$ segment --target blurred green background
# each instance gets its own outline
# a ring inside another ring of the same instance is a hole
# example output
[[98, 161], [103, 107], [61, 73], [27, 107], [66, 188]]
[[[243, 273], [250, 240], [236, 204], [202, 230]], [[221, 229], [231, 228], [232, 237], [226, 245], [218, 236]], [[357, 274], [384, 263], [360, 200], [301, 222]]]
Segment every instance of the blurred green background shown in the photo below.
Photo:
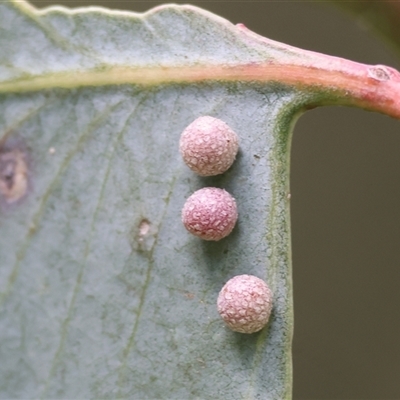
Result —
[[[294, 348], [294, 399], [400, 399], [400, 393], [400, 288], [400, 211], [400, 122], [381, 115], [350, 108], [328, 107], [307, 112], [296, 125], [292, 150], [291, 177], [292, 230], [295, 319]], [[298, 1], [192, 1], [191, 4], [207, 9], [235, 23], [243, 23], [250, 29], [264, 36], [299, 47], [371, 64], [388, 64], [400, 70], [400, 61], [362, 22], [325, 3]], [[58, 0], [51, 1], [35, 0], [31, 2], [38, 7], [59, 4], [71, 7], [94, 5], [142, 12], [162, 3], [155, 1]]]

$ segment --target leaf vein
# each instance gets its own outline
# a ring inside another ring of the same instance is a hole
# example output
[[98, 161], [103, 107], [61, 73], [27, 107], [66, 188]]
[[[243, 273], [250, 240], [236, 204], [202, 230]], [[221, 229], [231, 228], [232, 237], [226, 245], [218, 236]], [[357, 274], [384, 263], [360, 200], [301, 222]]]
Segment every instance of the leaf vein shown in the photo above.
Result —
[[[61, 356], [67, 338], [68, 326], [73, 316], [73, 312], [76, 301], [81, 285], [83, 277], [87, 264], [87, 259], [90, 252], [97, 216], [101, 208], [105, 193], [106, 186], [109, 178], [117, 146], [120, 143], [127, 128], [129, 120], [135, 115], [141, 103], [141, 101], [130, 114], [127, 119], [124, 126], [118, 134], [112, 147], [111, 153], [108, 158], [108, 162], [99, 194], [98, 200], [92, 218], [88, 240], [85, 249], [83, 261], [76, 280], [71, 301], [67, 311], [67, 315], [62, 325], [61, 334], [61, 338], [50, 369], [48, 378], [43, 392], [41, 398], [45, 398], [48, 390], [51, 379], [55, 372], [58, 360]], [[121, 101], [113, 107], [111, 111], [121, 104]]]
[[40, 198], [39, 206], [37, 210], [34, 214], [30, 222], [26, 226], [28, 227], [21, 245], [16, 254], [16, 260], [7, 281], [7, 285], [4, 291], [0, 295], [0, 307], [3, 305], [7, 298], [11, 293], [19, 272], [21, 263], [24, 259], [32, 237], [39, 225], [41, 217], [42, 217], [48, 200], [58, 182], [60, 177], [72, 160], [73, 157], [79, 149], [82, 144], [105, 118], [110, 114], [117, 105], [111, 106], [99, 116], [79, 138], [77, 144], [74, 148], [65, 158], [56, 172], [55, 176], [45, 192]]
[[120, 393], [118, 394], [118, 398], [122, 398], [121, 389], [123, 384], [124, 378], [124, 372], [127, 367], [127, 362], [129, 354], [133, 347], [137, 331], [138, 331], [139, 323], [142, 312], [146, 298], [147, 289], [150, 283], [151, 276], [154, 265], [154, 251], [158, 243], [160, 229], [164, 221], [175, 185], [177, 178], [177, 173], [173, 173], [173, 178], [171, 182], [169, 191], [165, 201], [165, 206], [163, 214], [160, 222], [157, 228], [157, 233], [156, 233], [154, 242], [149, 252], [149, 262], [146, 274], [146, 277], [142, 292], [140, 296], [140, 301], [135, 320], [133, 328], [126, 347], [123, 352], [123, 359], [122, 364], [119, 371], [119, 385], [118, 385]]

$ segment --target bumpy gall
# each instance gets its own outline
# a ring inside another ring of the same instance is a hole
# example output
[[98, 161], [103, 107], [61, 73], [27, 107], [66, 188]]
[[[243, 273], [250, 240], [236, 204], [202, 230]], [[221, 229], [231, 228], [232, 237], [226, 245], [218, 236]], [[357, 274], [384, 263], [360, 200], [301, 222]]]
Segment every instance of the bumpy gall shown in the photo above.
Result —
[[224, 173], [233, 164], [239, 147], [237, 134], [222, 120], [208, 116], [204, 116], [198, 118], [187, 127], [183, 132], [180, 139], [180, 151], [184, 161], [193, 171], [202, 176], [212, 176]]
[[230, 329], [237, 332], [250, 334], [260, 330], [268, 323], [272, 308], [272, 294], [269, 288], [265, 282], [259, 278], [251, 275], [238, 275], [229, 280], [222, 289], [219, 294], [217, 302], [218, 311], [224, 321]]
[[226, 191], [222, 189], [211, 187], [207, 187], [194, 192], [187, 200], [182, 211], [182, 221], [187, 230], [196, 236], [209, 241], [217, 241], [225, 237], [230, 234], [234, 227], [238, 217], [237, 206], [234, 198]]

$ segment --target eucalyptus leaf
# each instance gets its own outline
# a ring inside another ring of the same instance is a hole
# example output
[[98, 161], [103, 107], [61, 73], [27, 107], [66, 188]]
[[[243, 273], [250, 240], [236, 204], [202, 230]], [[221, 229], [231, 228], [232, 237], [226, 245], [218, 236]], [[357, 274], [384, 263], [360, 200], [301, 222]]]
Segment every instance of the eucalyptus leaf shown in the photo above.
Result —
[[[136, 399], [239, 398], [282, 399], [291, 397], [291, 345], [293, 322], [289, 216], [289, 164], [291, 131], [296, 118], [307, 108], [325, 104], [355, 105], [400, 117], [398, 72], [383, 66], [366, 66], [293, 48], [264, 38], [196, 7], [171, 5], [159, 7], [143, 15], [96, 8], [70, 10], [56, 6], [39, 12], [23, 1], [0, 2], [0, 341], [0, 398], [132, 398]], [[234, 164], [225, 174], [207, 178], [198, 177], [185, 165], [179, 153], [179, 135], [196, 118], [207, 115], [222, 119], [239, 135], [240, 151]], [[216, 298], [225, 281], [238, 274], [253, 274], [267, 281], [274, 295], [272, 316], [266, 328], [249, 336], [229, 331], [217, 313]], [[230, 236], [217, 242], [207, 242], [188, 234], [181, 221], [181, 210], [186, 199], [196, 190], [209, 185], [224, 188], [237, 199], [239, 222]]]

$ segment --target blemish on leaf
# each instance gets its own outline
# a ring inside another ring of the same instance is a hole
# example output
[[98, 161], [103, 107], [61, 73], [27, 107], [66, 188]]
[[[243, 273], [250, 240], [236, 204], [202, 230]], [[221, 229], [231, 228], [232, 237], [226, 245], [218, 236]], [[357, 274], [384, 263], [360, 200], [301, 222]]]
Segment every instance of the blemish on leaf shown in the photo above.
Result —
[[26, 195], [28, 188], [28, 171], [26, 155], [22, 150], [13, 148], [15, 149], [0, 149], [0, 193], [5, 202], [9, 204], [16, 202]]
[[29, 226], [29, 234], [32, 235], [35, 233], [37, 229], [37, 225], [36, 225], [33, 223], [32, 222]]
[[131, 245], [134, 250], [141, 251], [148, 251], [151, 249], [154, 239], [154, 234], [151, 223], [147, 218], [143, 218], [138, 225], [134, 226], [133, 230], [132, 235]]
[[195, 295], [194, 294], [189, 292], [185, 292], [185, 297], [189, 300], [190, 300], [194, 299]]
[[141, 221], [141, 222], [139, 225], [139, 236], [138, 240], [141, 241], [143, 241], [146, 235], [149, 233], [150, 229], [150, 224], [148, 220], [145, 219]]
[[386, 67], [381, 65], [376, 65], [378, 66], [373, 66], [368, 69], [368, 74], [372, 79], [380, 81], [386, 81], [391, 79], [391, 75], [389, 70]]

